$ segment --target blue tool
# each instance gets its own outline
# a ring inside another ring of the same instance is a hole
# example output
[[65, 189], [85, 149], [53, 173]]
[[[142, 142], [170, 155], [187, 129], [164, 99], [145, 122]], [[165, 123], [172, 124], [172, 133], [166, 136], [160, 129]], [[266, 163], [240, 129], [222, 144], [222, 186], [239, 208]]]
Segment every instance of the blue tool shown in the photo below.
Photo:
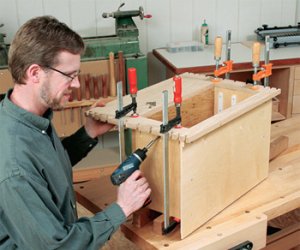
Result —
[[138, 170], [141, 163], [145, 160], [147, 156], [146, 154], [151, 146], [161, 137], [157, 137], [151, 141], [147, 146], [142, 149], [138, 149], [131, 154], [125, 161], [121, 163], [117, 169], [113, 172], [111, 176], [111, 180], [114, 185], [119, 185], [125, 181], [134, 171]]

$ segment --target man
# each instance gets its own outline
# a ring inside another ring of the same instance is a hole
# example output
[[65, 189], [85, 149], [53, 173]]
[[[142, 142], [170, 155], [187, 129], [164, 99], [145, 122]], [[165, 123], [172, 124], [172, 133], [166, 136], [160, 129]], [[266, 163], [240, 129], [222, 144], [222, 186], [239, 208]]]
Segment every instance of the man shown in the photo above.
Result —
[[149, 196], [151, 191], [146, 180], [139, 171], [134, 172], [118, 189], [117, 201], [102, 212], [96, 214], [91, 218], [77, 218], [74, 193], [72, 185], [72, 171], [71, 167], [84, 157], [96, 145], [98, 136], [108, 131], [113, 125], [98, 122], [88, 118], [85, 125], [75, 133], [61, 142], [58, 137], [51, 123], [52, 109], [62, 107], [70, 99], [71, 89], [80, 87], [78, 76], [80, 65], [80, 56], [85, 48], [81, 37], [65, 25], [52, 17], [46, 16], [31, 19], [19, 29], [11, 45], [9, 53], [9, 68], [15, 83], [14, 89], [9, 91], [0, 103], [0, 137], [0, 249], [16, 249], [29, 250], [54, 249], [99, 249], [126, 218], [141, 207]]

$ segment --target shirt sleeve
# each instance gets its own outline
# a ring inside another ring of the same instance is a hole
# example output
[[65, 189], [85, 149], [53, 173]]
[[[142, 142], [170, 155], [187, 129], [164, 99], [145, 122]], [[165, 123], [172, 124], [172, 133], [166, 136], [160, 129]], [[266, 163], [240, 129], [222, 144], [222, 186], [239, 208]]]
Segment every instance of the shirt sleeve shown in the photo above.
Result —
[[7, 178], [0, 183], [0, 217], [6, 232], [9, 232], [9, 236], [20, 249], [65, 249], [80, 250], [85, 249], [89, 250], [98, 249], [103, 245], [126, 219], [122, 210], [115, 202], [103, 211], [90, 218], [82, 218], [71, 224], [66, 224], [63, 215], [54, 202], [51, 197], [51, 193], [47, 190], [47, 186], [39, 180], [34, 180], [25, 176], [20, 175]]
[[72, 165], [73, 166], [77, 163], [89, 153], [98, 142], [98, 139], [91, 138], [86, 132], [85, 128], [81, 127], [79, 130], [70, 136], [63, 139], [62, 143], [64, 147], [67, 151]]

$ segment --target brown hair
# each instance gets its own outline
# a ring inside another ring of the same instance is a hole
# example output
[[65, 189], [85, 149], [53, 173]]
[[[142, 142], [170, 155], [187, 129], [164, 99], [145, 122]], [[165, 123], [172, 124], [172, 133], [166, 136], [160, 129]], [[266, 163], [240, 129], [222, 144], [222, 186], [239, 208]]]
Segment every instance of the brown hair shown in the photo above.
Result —
[[67, 51], [73, 54], [82, 54], [84, 50], [84, 44], [82, 38], [65, 24], [60, 22], [56, 18], [49, 16], [42, 16], [31, 19], [21, 26], [21, 27], [17, 32], [10, 46], [8, 58], [8, 66], [13, 78], [16, 83], [24, 84], [25, 73], [29, 66], [33, 64], [37, 64], [43, 66], [51, 66], [57, 64], [57, 54], [62, 51]]

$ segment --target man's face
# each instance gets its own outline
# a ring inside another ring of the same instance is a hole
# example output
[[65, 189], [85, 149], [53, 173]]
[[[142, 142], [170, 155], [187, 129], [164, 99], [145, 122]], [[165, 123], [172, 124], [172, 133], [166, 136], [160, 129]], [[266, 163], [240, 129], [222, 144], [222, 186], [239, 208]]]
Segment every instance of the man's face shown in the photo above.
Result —
[[64, 51], [59, 54], [58, 59], [58, 64], [52, 67], [46, 68], [47, 72], [47, 76], [42, 83], [40, 90], [40, 97], [45, 103], [48, 107], [54, 109], [58, 109], [63, 108], [67, 101], [69, 100], [72, 93], [72, 88], [79, 88], [80, 84], [78, 78], [78, 74], [80, 66], [80, 55], [75, 55]]

